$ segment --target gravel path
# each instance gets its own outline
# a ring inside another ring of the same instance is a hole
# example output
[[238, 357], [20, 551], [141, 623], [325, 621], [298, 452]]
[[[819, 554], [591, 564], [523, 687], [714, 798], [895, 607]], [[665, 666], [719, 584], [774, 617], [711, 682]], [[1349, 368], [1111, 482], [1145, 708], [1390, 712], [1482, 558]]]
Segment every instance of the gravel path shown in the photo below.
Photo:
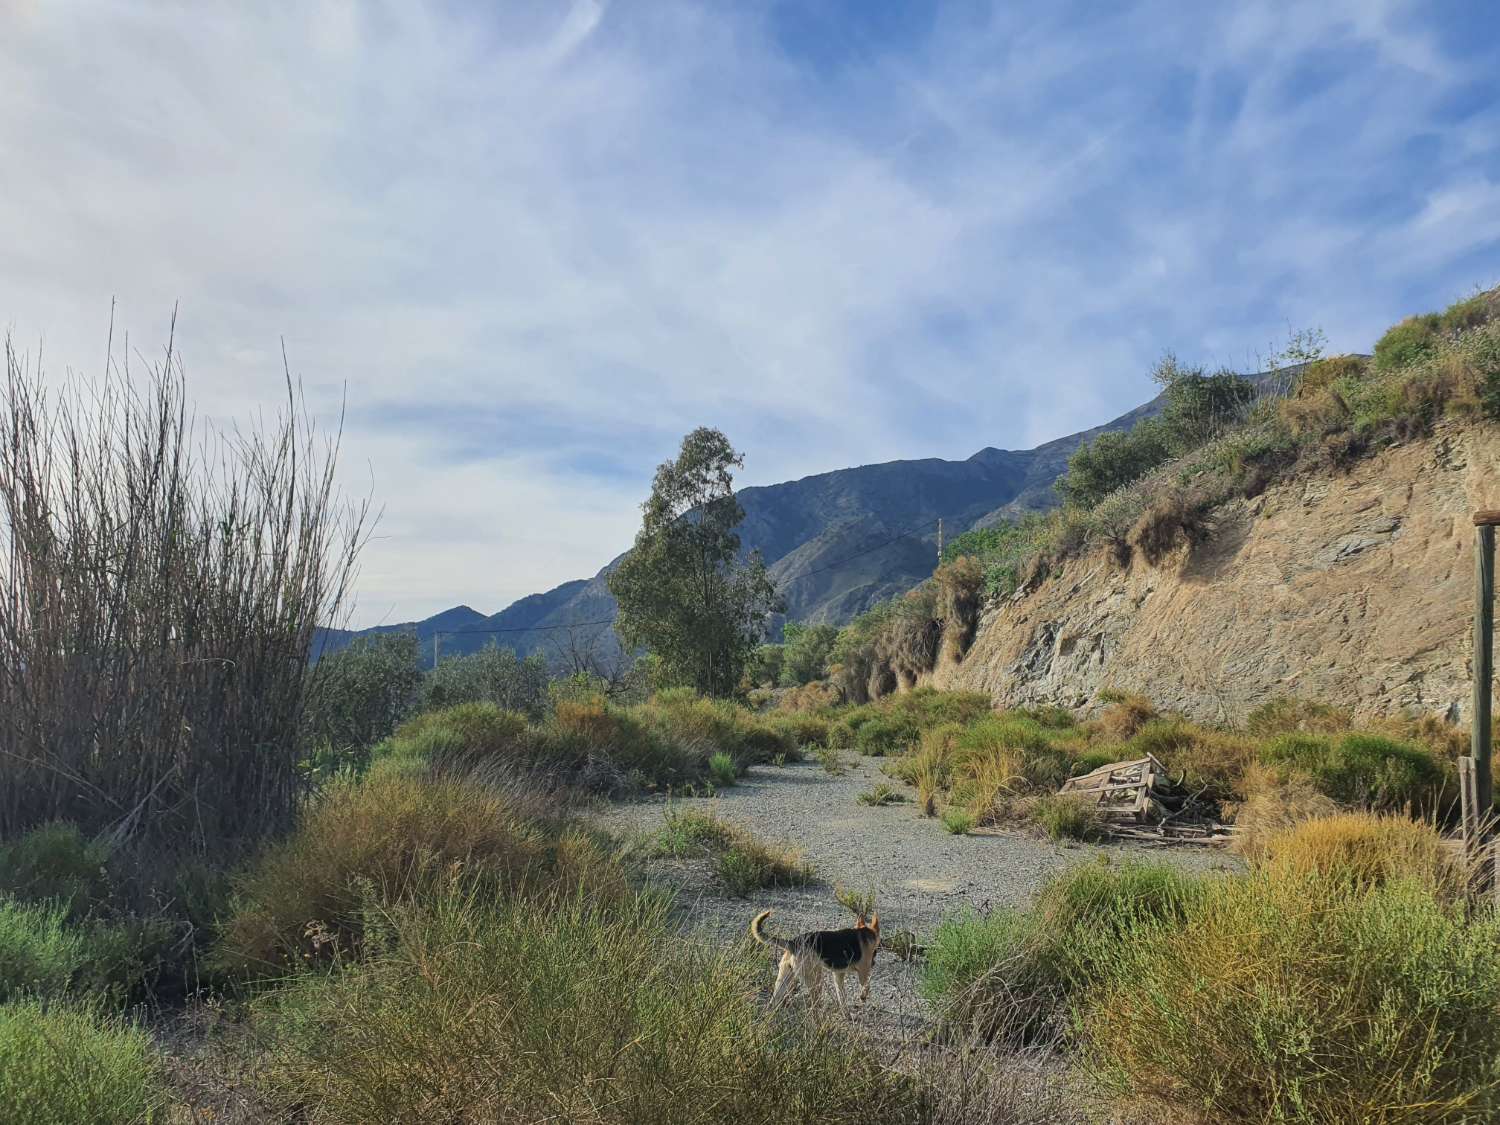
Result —
[[[875, 892], [883, 932], [912, 931], [923, 944], [944, 918], [967, 909], [1027, 905], [1048, 877], [1075, 864], [1103, 856], [1114, 862], [1141, 857], [1202, 870], [1234, 863], [1225, 853], [1204, 849], [1066, 845], [1027, 835], [983, 829], [962, 837], [947, 833], [937, 819], [921, 817], [912, 802], [879, 806], [859, 805], [856, 796], [888, 778], [879, 771], [882, 760], [845, 753], [846, 774], [832, 777], [815, 761], [781, 767], [757, 766], [740, 783], [710, 800], [682, 800], [682, 807], [710, 808], [723, 819], [740, 823], [762, 838], [797, 845], [816, 869], [817, 879], [807, 887], [753, 892], [749, 900], [730, 897], [710, 872], [707, 860], [651, 860], [650, 873], [676, 888], [692, 925], [721, 940], [739, 940], [756, 912], [770, 907], [776, 912], [767, 928], [778, 934], [850, 925], [850, 914], [834, 900], [834, 886]], [[882, 952], [873, 978], [871, 1019], [915, 1029], [927, 1018], [926, 1004], [917, 996], [913, 968]], [[663, 824], [664, 798], [613, 806], [598, 815], [600, 826], [622, 835], [654, 834]], [[910, 797], [911, 788], [892, 782]]]

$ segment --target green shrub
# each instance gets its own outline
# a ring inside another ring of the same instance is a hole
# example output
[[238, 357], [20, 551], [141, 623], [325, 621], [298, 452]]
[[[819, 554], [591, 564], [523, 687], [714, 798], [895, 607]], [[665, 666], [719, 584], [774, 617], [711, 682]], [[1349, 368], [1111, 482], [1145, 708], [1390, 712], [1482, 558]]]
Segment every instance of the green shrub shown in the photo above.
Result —
[[730, 701], [706, 699], [687, 688], [674, 688], [658, 692], [645, 704], [631, 710], [630, 716], [637, 718], [652, 730], [662, 745], [699, 749], [704, 755], [716, 751], [728, 752], [739, 768], [769, 762], [776, 753], [796, 753], [798, 744], [787, 726]]
[[680, 857], [713, 853], [728, 848], [733, 841], [732, 827], [713, 814], [692, 809], [686, 810], [669, 805], [664, 814], [664, 824], [658, 835], [658, 845], [665, 854]]
[[710, 756], [708, 764], [708, 772], [714, 784], [720, 787], [726, 787], [733, 786], [738, 778], [738, 772], [734, 760], [729, 754], [719, 750]]
[[1474, 1121], [1494, 1119], [1500, 1085], [1500, 1028], [1493, 1015], [1500, 1006], [1500, 924], [1489, 914], [1467, 921], [1418, 883], [1402, 880], [1355, 888], [1343, 880], [1269, 873], [1209, 882], [1180, 925], [1141, 931], [1115, 946], [1102, 974], [1105, 985], [1086, 997], [1078, 1024], [1103, 1077], [1114, 1090], [1147, 1097], [1163, 1109], [1225, 1122]]
[[145, 985], [153, 947], [164, 938], [159, 926], [146, 924], [112, 925], [96, 921], [70, 922], [66, 907], [56, 903], [23, 903], [0, 896], [0, 1003], [27, 996], [49, 999], [86, 996], [122, 1000], [139, 993]]
[[449, 708], [463, 704], [486, 703], [503, 710], [518, 712], [533, 720], [541, 719], [549, 703], [548, 687], [549, 675], [545, 657], [538, 652], [522, 660], [512, 649], [491, 644], [477, 652], [445, 658], [422, 679], [418, 706], [423, 710]]
[[1433, 357], [1438, 349], [1441, 320], [1437, 314], [1425, 314], [1406, 318], [1390, 328], [1374, 346], [1375, 365], [1380, 372], [1388, 372], [1413, 365]]
[[1451, 786], [1447, 767], [1425, 748], [1377, 735], [1350, 733], [1338, 738], [1305, 734], [1283, 734], [1262, 748], [1262, 759], [1269, 764], [1287, 766], [1308, 776], [1320, 791], [1345, 805], [1395, 810], [1437, 811], [1446, 803]]
[[1470, 331], [1489, 323], [1500, 315], [1500, 293], [1492, 291], [1480, 292], [1452, 304], [1441, 314], [1440, 327], [1445, 333], [1454, 334]]
[[916, 716], [908, 713], [893, 713], [873, 716], [857, 728], [854, 737], [854, 747], [865, 755], [876, 756], [899, 754], [912, 746], [921, 733], [921, 724]]
[[1076, 729], [1077, 721], [1072, 711], [1064, 707], [1053, 705], [1036, 705], [1015, 708], [1006, 713], [1016, 718], [1030, 721], [1043, 728], [1060, 731]]
[[61, 904], [74, 914], [88, 913], [90, 906], [108, 896], [109, 881], [105, 867], [109, 854], [103, 845], [86, 839], [76, 826], [61, 822], [55, 822], [34, 829], [11, 841], [0, 844], [0, 892], [28, 901], [50, 900]]
[[1108, 749], [1082, 751], [1073, 758], [1070, 770], [1071, 776], [1082, 776], [1102, 767], [1123, 759], [1120, 747], [1112, 750]]
[[1055, 488], [1065, 503], [1086, 509], [1095, 507], [1108, 495], [1138, 479], [1168, 459], [1171, 454], [1169, 437], [1161, 423], [1153, 418], [1137, 423], [1132, 430], [1106, 432], [1079, 447], [1069, 458], [1067, 471], [1056, 481]]
[[850, 1123], [878, 1120], [913, 1123], [919, 1119], [909, 1083], [889, 1070], [862, 1044], [837, 1028], [818, 1033], [794, 1019], [769, 1019], [755, 997], [769, 978], [765, 957], [737, 948], [691, 944], [680, 937], [665, 907], [642, 904], [604, 912], [576, 899], [553, 911], [506, 910], [450, 897], [397, 915], [397, 940], [386, 955], [333, 978], [303, 978], [260, 1004], [258, 1020], [279, 1046], [268, 1075], [269, 1093], [285, 1110], [336, 1121], [565, 1121], [610, 1125], [665, 1121], [696, 1125], [732, 1120], [757, 1125], [793, 1125], [810, 1120]]
[[847, 773], [847, 765], [840, 753], [829, 746], [818, 751], [817, 757], [825, 772], [832, 777], [840, 777]]
[[775, 686], [780, 680], [785, 659], [785, 644], [761, 644], [751, 652], [746, 662], [745, 679], [752, 687]]
[[491, 702], [469, 702], [442, 709], [428, 711], [402, 724], [391, 737], [371, 752], [374, 759], [390, 756], [430, 759], [435, 753], [447, 757], [461, 757], [465, 763], [475, 764], [501, 759], [527, 763], [542, 753], [524, 715], [506, 710]]
[[1071, 1003], [1103, 980], [1121, 945], [1146, 932], [1177, 926], [1203, 891], [1204, 881], [1165, 865], [1088, 863], [1079, 865], [1048, 882], [1030, 912], [999, 910], [987, 916], [967, 915], [945, 921], [932, 938], [922, 980], [924, 994], [939, 1002], [942, 1024], [961, 1035], [975, 1034], [1015, 1045], [1053, 1040], [1071, 1029]]
[[165, 1090], [149, 1035], [136, 1027], [73, 1009], [25, 1001], [0, 1004], [0, 1119], [11, 1125], [115, 1125], [122, 1122], [164, 1121]]
[[715, 871], [730, 893], [743, 898], [754, 890], [779, 887], [801, 886], [811, 882], [814, 876], [813, 868], [802, 857], [800, 851], [790, 847], [765, 844], [747, 833], [737, 834], [730, 846], [715, 858]]
[[[1481, 416], [1493, 421], [1500, 421], [1500, 329], [1489, 328], [1468, 342], [1467, 350], [1476, 384], [1475, 393]], [[1500, 311], [1500, 292], [1492, 296], [1496, 309]]]
[[414, 633], [394, 632], [356, 638], [347, 648], [320, 657], [314, 666], [303, 716], [302, 737], [311, 754], [333, 768], [346, 764], [360, 766], [370, 747], [390, 735], [415, 704], [417, 693], [423, 681], [418, 640]]
[[792, 760], [801, 760], [803, 747], [821, 748], [829, 745], [833, 721], [825, 715], [806, 712], [780, 712], [768, 717], [767, 722], [772, 729], [781, 733], [790, 746], [777, 752], [788, 756]]
[[828, 663], [838, 634], [838, 627], [827, 624], [803, 625], [789, 621], [784, 628], [785, 650], [779, 680], [782, 686], [791, 687], [804, 685], [826, 676]]

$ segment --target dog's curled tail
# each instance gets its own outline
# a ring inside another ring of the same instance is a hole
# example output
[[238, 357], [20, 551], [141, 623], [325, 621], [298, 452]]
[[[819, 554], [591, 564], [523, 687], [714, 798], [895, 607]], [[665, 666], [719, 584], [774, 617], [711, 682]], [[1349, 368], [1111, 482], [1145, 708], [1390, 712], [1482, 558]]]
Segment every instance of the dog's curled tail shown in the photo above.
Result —
[[751, 922], [750, 931], [755, 940], [762, 944], [779, 948], [784, 950], [789, 948], [789, 943], [782, 939], [764, 933], [763, 928], [764, 923], [774, 911], [768, 909], [761, 912]]

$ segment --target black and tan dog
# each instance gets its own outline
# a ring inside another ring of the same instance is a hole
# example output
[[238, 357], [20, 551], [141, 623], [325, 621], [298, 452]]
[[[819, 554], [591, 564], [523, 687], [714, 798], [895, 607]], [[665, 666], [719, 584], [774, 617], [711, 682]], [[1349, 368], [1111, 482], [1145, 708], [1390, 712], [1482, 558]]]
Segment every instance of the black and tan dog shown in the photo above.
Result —
[[795, 982], [800, 981], [815, 1003], [821, 999], [822, 981], [825, 970], [834, 975], [836, 993], [841, 1011], [848, 1016], [844, 979], [846, 973], [853, 971], [858, 975], [862, 986], [861, 1000], [868, 1000], [869, 978], [880, 942], [878, 911], [868, 921], [862, 916], [852, 928], [806, 932], [789, 940], [765, 934], [762, 926], [773, 911], [767, 909], [755, 917], [749, 928], [757, 942], [783, 950], [771, 1002], [774, 1007]]

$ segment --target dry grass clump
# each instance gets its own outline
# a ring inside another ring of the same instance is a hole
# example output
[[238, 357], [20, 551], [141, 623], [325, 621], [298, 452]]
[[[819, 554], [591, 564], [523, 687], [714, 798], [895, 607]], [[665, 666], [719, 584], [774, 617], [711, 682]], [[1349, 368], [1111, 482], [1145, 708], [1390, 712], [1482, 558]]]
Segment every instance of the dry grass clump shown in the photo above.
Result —
[[1177, 485], [1160, 491], [1142, 513], [1130, 532], [1128, 542], [1152, 566], [1158, 566], [1180, 547], [1194, 548], [1211, 538], [1212, 525], [1209, 514], [1217, 498], [1212, 494], [1192, 485]]
[[965, 555], [939, 566], [932, 578], [937, 588], [938, 612], [943, 622], [942, 637], [944, 654], [952, 661], [960, 660], [967, 651], [974, 637], [980, 613], [984, 583], [984, 570], [977, 559]]
[[823, 711], [836, 705], [840, 702], [838, 691], [830, 681], [820, 680], [803, 685], [787, 689], [778, 694], [776, 705], [779, 711], [795, 713]]
[[1029, 793], [1055, 790], [1070, 773], [1069, 753], [1053, 743], [1055, 739], [1072, 736], [1067, 728], [1045, 728], [1034, 720], [1012, 713], [986, 716], [966, 724], [950, 722], [926, 730], [916, 750], [892, 763], [887, 772], [917, 787], [919, 803], [925, 811], [941, 796], [965, 814], [970, 824], [994, 822], [1005, 799]]
[[1258, 864], [1277, 878], [1323, 877], [1371, 887], [1400, 879], [1415, 879], [1444, 898], [1453, 899], [1462, 891], [1465, 881], [1461, 863], [1432, 827], [1406, 818], [1368, 813], [1344, 813], [1307, 820], [1270, 836], [1258, 853]]
[[1106, 823], [1095, 802], [1086, 798], [1048, 793], [1038, 796], [1029, 810], [1030, 817], [1053, 840], [1095, 841], [1105, 838], [1107, 834]]
[[1340, 813], [1339, 804], [1320, 791], [1308, 780], [1296, 777], [1282, 778], [1276, 772], [1254, 765], [1247, 773], [1244, 783], [1248, 794], [1235, 808], [1233, 818], [1235, 830], [1234, 848], [1252, 861], [1263, 856], [1271, 839], [1305, 821]]
[[1096, 721], [1099, 731], [1109, 739], [1122, 742], [1130, 739], [1147, 723], [1158, 718], [1158, 712], [1148, 698], [1138, 694], [1107, 690], [1100, 693], [1099, 700], [1108, 705], [1101, 713]]
[[471, 883], [491, 894], [532, 896], [585, 885], [591, 895], [608, 897], [622, 890], [622, 883], [584, 838], [555, 832], [518, 812], [515, 801], [495, 789], [469, 782], [396, 776], [373, 776], [361, 783], [335, 785], [308, 813], [296, 833], [269, 848], [238, 878], [232, 912], [224, 924], [217, 960], [224, 969], [253, 972], [278, 971], [291, 963], [360, 953], [372, 909], [435, 895], [454, 880]]
[[1261, 704], [1251, 711], [1247, 717], [1246, 728], [1252, 735], [1265, 736], [1294, 732], [1315, 733], [1337, 733], [1349, 729], [1353, 724], [1352, 713], [1346, 709], [1320, 702], [1284, 697], [1279, 697]]

